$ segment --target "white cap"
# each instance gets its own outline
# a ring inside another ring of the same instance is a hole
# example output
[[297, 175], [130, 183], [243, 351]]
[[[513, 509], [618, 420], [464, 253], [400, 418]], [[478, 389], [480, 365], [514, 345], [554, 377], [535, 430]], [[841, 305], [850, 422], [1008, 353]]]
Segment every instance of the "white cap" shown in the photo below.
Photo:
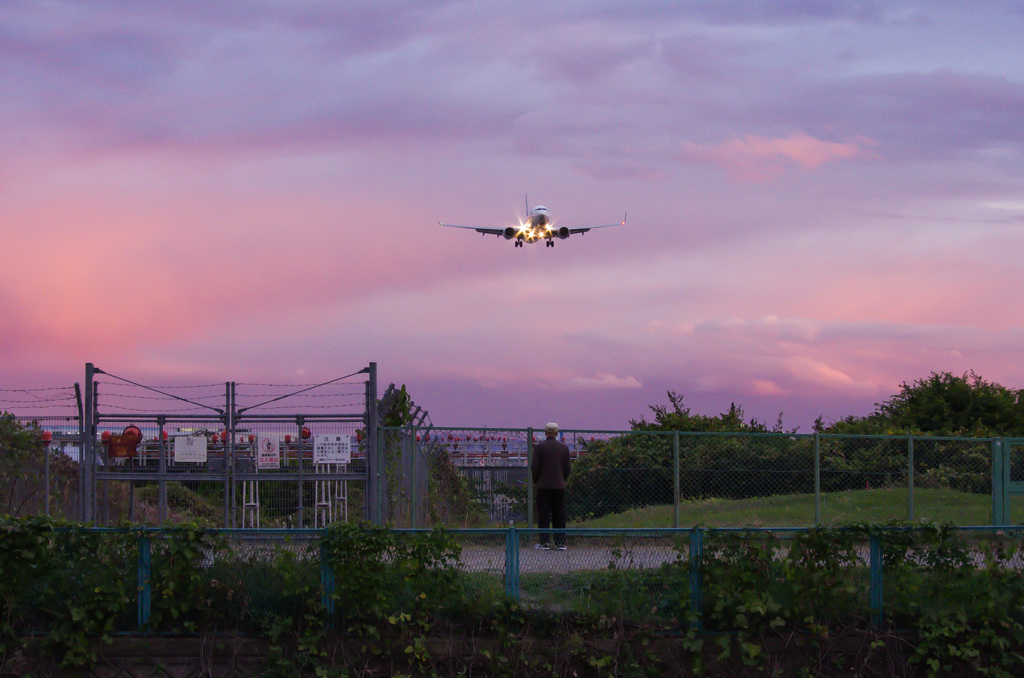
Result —
[[559, 429], [558, 424], [553, 422], [550, 422], [545, 425], [545, 434], [557, 434]]

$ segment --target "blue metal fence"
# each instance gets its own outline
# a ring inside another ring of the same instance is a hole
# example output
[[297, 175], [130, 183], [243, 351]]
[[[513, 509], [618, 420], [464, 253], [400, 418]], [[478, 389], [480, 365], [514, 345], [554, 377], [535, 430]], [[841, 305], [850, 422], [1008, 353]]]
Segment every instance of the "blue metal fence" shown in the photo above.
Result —
[[[678, 619], [680, 624], [700, 631], [709, 617], [704, 601], [709, 589], [717, 597], [723, 593], [714, 587], [723, 546], [730, 538], [743, 549], [760, 540], [770, 563], [793, 562], [792, 545], [815, 532], [812, 528], [718, 528], [605, 530], [569, 528], [563, 531], [569, 544], [567, 551], [538, 549], [538, 536], [557, 531], [512, 528], [452, 530], [448, 533], [460, 546], [456, 568], [462, 572], [467, 586], [499, 592], [528, 609], [570, 612], [601, 612], [611, 599], [622, 608], [608, 611], [619, 616], [636, 616], [641, 623], [648, 613]], [[276, 585], [271, 560], [283, 549], [292, 551], [293, 561], [309, 571], [310, 581], [319, 581], [319, 602], [325, 623], [331, 624], [337, 615], [336, 585], [347, 573], [337, 570], [321, 545], [325, 530], [209, 530], [209, 534], [222, 536], [230, 547], [224, 553], [203, 555], [200, 567], [222, 573], [209, 575], [209, 587], [224, 586], [215, 578], [241, 561], [265, 566], [241, 584], [235, 595], [258, 598]], [[933, 527], [851, 528], [855, 541], [843, 567], [856, 613], [877, 626], [886, 620], [886, 578], [894, 575], [887, 564], [887, 541], [896, 535], [919, 536]], [[134, 624], [123, 625], [119, 632], [148, 632], [154, 619], [154, 577], [166, 552], [162, 544], [174, 531], [157, 527], [133, 530], [90, 528], [79, 532], [95, 538], [135, 535], [137, 580]], [[949, 534], [965, 542], [968, 556], [960, 568], [1024, 570], [1024, 535], [1019, 526], [953, 528]], [[907, 551], [888, 551], [896, 560], [927, 572], [934, 566], [925, 551], [915, 551], [908, 560]], [[1002, 540], [996, 557], [979, 539]], [[424, 530], [394, 530], [397, 535], [426, 534]], [[248, 610], [259, 608], [259, 601], [251, 600], [242, 606]], [[217, 571], [217, 558], [228, 558]]]

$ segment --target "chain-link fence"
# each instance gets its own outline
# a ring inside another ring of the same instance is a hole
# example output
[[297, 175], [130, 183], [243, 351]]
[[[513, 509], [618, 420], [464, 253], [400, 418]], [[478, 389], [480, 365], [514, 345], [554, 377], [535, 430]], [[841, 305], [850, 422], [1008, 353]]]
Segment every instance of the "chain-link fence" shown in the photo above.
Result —
[[[247, 413], [235, 419], [230, 434], [219, 416], [139, 414], [103, 414], [97, 428], [91, 476], [83, 468], [83, 443], [77, 416], [44, 415], [16, 419], [35, 441], [25, 449], [0, 451], [0, 511], [14, 515], [43, 514], [80, 519], [84, 494], [94, 498], [96, 523], [112, 526], [122, 520], [151, 525], [195, 520], [221, 527], [316, 527], [365, 518], [402, 528], [534, 525], [534, 495], [529, 467], [533, 447], [543, 436], [533, 429], [481, 429], [430, 427], [381, 428], [373, 449], [361, 417], [257, 416]], [[638, 528], [704, 526], [725, 527], [772, 527], [915, 520], [982, 525], [1012, 521], [1016, 488], [1024, 478], [1020, 443], [1007, 444], [1005, 480], [993, 464], [999, 440], [934, 437], [702, 433], [651, 431], [567, 431], [559, 434], [569, 449], [573, 468], [567, 483], [568, 522], [575, 527]], [[348, 452], [343, 459], [318, 455], [319, 443], [328, 439], [343, 441]], [[179, 445], [202, 441], [200, 458]], [[130, 450], [120, 443], [128, 431], [137, 436]], [[261, 441], [272, 446], [270, 457], [259, 455]]]
[[[314, 527], [369, 518], [367, 440], [376, 430], [376, 409], [371, 407], [376, 386], [376, 365], [320, 384], [254, 384], [144, 385], [86, 365], [86, 388], [0, 390], [0, 515], [49, 515], [109, 526], [125, 521], [147, 525], [192, 522], [219, 527]], [[7, 411], [37, 413], [16, 417]]]
[[0, 513], [11, 515], [50, 515], [71, 520], [80, 514], [81, 460], [80, 435], [77, 416], [45, 416], [9, 418], [27, 434], [30, 445], [16, 449], [0, 449]]
[[[601, 528], [720, 527], [775, 527], [923, 519], [965, 525], [993, 524], [993, 440], [922, 437], [706, 433], [651, 431], [563, 431], [559, 437], [569, 447], [572, 464], [566, 492], [568, 520], [572, 526]], [[389, 428], [380, 435], [387, 487], [381, 499], [385, 521], [398, 527], [533, 525], [534, 496], [529, 469], [533, 447], [543, 436], [532, 429], [409, 428]]]
[[[428, 588], [432, 571], [448, 571], [445, 585], [460, 588], [466, 600], [516, 599], [524, 608], [559, 614], [583, 613], [642, 624], [723, 631], [765, 626], [783, 618], [798, 626], [811, 619], [824, 624], [906, 623], [957, 595], [962, 606], [967, 578], [977, 578], [978, 596], [989, 595], [995, 582], [1019, 581], [1023, 564], [1021, 535], [978, 529], [942, 531], [934, 528], [858, 530], [679, 529], [623, 530], [567, 529], [568, 551], [536, 550], [541, 530], [508, 528], [453, 531], [436, 535], [422, 531], [353, 531], [340, 540], [329, 530], [66, 530], [47, 531], [36, 569], [13, 571], [0, 587], [14, 622], [23, 630], [41, 633], [79, 608], [92, 610], [104, 631], [183, 633], [217, 630], [256, 633], [272, 632], [281, 623], [331, 624], [368, 610], [362, 606], [369, 596], [377, 613], [382, 600], [408, 611], [420, 600], [440, 593]], [[362, 587], [391, 585], [394, 590], [368, 591]], [[406, 599], [400, 589], [417, 577]], [[959, 572], [954, 582], [947, 574], [951, 565]], [[19, 539], [17, 528], [3, 538]]]

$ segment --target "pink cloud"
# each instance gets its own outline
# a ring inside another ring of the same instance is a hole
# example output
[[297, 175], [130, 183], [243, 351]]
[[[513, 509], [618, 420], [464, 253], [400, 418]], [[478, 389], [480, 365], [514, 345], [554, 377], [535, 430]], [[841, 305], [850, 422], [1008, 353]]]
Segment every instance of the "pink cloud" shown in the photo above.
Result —
[[749, 135], [741, 139], [734, 139], [715, 145], [703, 145], [685, 142], [681, 145], [680, 157], [687, 160], [711, 163], [727, 171], [734, 179], [758, 182], [769, 180], [794, 166], [804, 169], [812, 169], [824, 163], [851, 159], [862, 155], [863, 151], [858, 144], [822, 141], [801, 132], [786, 138], [777, 138]]
[[566, 386], [571, 389], [638, 389], [642, 388], [641, 382], [632, 376], [620, 377], [608, 373], [600, 372], [592, 377], [573, 377], [566, 382]]

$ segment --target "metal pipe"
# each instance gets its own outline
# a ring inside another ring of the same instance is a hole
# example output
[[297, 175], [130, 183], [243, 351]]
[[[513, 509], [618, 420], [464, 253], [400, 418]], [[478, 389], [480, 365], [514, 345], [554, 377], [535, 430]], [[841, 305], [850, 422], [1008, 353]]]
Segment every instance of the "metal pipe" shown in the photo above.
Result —
[[673, 501], [674, 509], [673, 528], [680, 528], [680, 465], [679, 432], [675, 431], [673, 437]]
[[302, 436], [302, 431], [304, 418], [300, 416], [295, 418], [297, 429], [297, 436], [298, 450], [297, 454], [298, 460], [298, 524], [300, 528], [304, 525], [304, 489], [303, 480], [304, 442]]
[[93, 522], [95, 517], [94, 510], [94, 449], [96, 433], [95, 398], [95, 390], [94, 385], [95, 369], [93, 363], [86, 363], [85, 370], [85, 400], [82, 424], [81, 467], [81, 518], [84, 523]]
[[158, 519], [161, 524], [167, 520], [168, 507], [167, 484], [166, 476], [167, 472], [168, 446], [165, 436], [166, 431], [165, 426], [166, 422], [164, 417], [158, 417], [158, 465], [159, 480], [158, 483]]
[[909, 434], [908, 439], [908, 520], [913, 523], [914, 520], [914, 436]]
[[820, 475], [820, 439], [819, 432], [815, 430], [814, 437], [814, 525], [820, 525], [821, 521], [821, 498]]

